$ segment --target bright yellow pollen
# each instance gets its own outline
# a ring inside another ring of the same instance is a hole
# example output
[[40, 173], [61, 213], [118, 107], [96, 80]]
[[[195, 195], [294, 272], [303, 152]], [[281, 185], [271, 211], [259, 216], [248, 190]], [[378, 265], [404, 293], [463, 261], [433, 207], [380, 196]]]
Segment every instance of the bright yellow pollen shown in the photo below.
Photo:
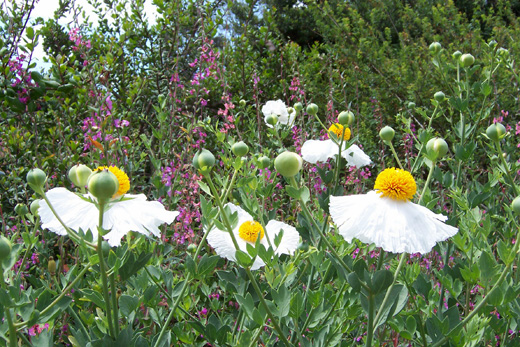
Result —
[[404, 201], [411, 200], [416, 192], [416, 184], [412, 175], [407, 171], [394, 168], [387, 168], [378, 175], [375, 182], [374, 189], [380, 191], [383, 196], [391, 198], [395, 200], [402, 200]]
[[[342, 125], [338, 123], [333, 123], [328, 130], [329, 138], [331, 137], [330, 133], [334, 133], [338, 139], [342, 139], [341, 138], [343, 134], [343, 141], [347, 141], [349, 140], [351, 136], [351, 132], [349, 128]], [[343, 129], [344, 129], [344, 133], [343, 133]]]
[[130, 187], [130, 183], [129, 178], [126, 173], [117, 167], [115, 166], [109, 166], [111, 167], [104, 166], [100, 166], [93, 171], [96, 171], [106, 169], [107, 169], [115, 175], [119, 183], [119, 188], [112, 198], [115, 198], [123, 195], [128, 191]]
[[258, 222], [254, 221], [247, 221], [240, 225], [239, 230], [239, 237], [248, 242], [255, 243], [259, 236], [260, 240], [264, 237], [264, 230], [263, 228]]

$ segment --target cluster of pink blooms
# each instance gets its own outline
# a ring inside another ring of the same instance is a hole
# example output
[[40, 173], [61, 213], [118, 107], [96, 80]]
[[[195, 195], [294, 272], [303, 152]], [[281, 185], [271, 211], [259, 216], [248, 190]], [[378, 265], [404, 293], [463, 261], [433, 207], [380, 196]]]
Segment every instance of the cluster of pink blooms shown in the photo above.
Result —
[[42, 333], [44, 329], [49, 329], [49, 324], [47, 323], [43, 324], [45, 325], [41, 325], [37, 324], [33, 326], [28, 329], [28, 335], [31, 336], [36, 336]]
[[301, 88], [301, 84], [299, 79], [296, 75], [291, 81], [291, 85], [290, 85], [289, 89], [291, 92], [290, 100], [295, 102], [299, 102], [305, 99], [305, 90]]
[[8, 65], [11, 72], [15, 74], [14, 80], [11, 84], [11, 87], [15, 88], [16, 86], [18, 99], [22, 104], [27, 104], [29, 100], [29, 92], [28, 88], [31, 87], [37, 86], [37, 83], [33, 81], [27, 69], [23, 67], [27, 57], [23, 54], [18, 55], [20, 56], [16, 56], [11, 60], [9, 60]]
[[234, 118], [232, 112], [232, 111], [235, 107], [235, 106], [232, 101], [230, 95], [226, 93], [221, 98], [224, 103], [224, 109], [220, 108], [219, 109], [217, 113], [217, 114], [222, 116], [224, 118], [224, 122], [223, 126], [220, 130], [221, 132], [226, 133], [231, 129], [235, 128], [234, 122]]
[[[89, 40], [84, 40], [82, 36], [79, 32], [80, 32], [80, 28], [73, 28], [69, 33], [69, 39], [74, 43], [74, 47], [72, 49], [75, 51], [82, 51], [84, 47], [84, 49], [90, 49], [91, 47], [91, 41]], [[84, 58], [83, 65], [83, 66], [87, 66], [88, 62], [84, 53], [80, 55], [83, 60]]]

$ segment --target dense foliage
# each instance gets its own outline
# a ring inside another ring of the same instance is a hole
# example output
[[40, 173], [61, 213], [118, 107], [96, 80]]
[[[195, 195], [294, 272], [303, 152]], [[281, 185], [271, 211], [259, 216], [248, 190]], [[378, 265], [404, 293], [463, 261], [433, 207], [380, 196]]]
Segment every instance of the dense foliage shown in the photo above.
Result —
[[[33, 10], [34, 0], [16, 0], [0, 4], [0, 216], [5, 240], [1, 238], [0, 339], [2, 344], [36, 346], [105, 346], [109, 343], [142, 346], [281, 346], [417, 345], [422, 346], [517, 346], [519, 342], [518, 209], [510, 204], [520, 193], [518, 182], [520, 135], [518, 58], [520, 54], [519, 1], [351, 1], [263, 0], [231, 1], [153, 0], [157, 18], [146, 18], [143, 0], [90, 0], [100, 21], [84, 20], [81, 8], [72, 0], [61, 0], [53, 19], [42, 19]], [[116, 165], [130, 177], [130, 193], [141, 193], [180, 213], [174, 223], [162, 226], [160, 238], [130, 232], [119, 247], [103, 248], [88, 234], [78, 238], [57, 235], [42, 227], [38, 214], [27, 207], [44, 196], [25, 179], [32, 168], [40, 168], [46, 173], [45, 191], [58, 187], [79, 191], [68, 178], [69, 169], [78, 163], [89, 166]], [[329, 198], [372, 191], [378, 172], [401, 164], [417, 180], [416, 202], [446, 216], [460, 231], [425, 254], [390, 253], [356, 240], [346, 243], [329, 216]], [[206, 240], [209, 229], [230, 229], [238, 222], [225, 203], [238, 205], [265, 226], [272, 219], [296, 226], [302, 242], [293, 255], [281, 255], [253, 243], [232, 262], [220, 257]], [[354, 114], [351, 143], [358, 143], [374, 164], [358, 169], [338, 159], [316, 164], [305, 163], [294, 179], [278, 174], [273, 160], [287, 150], [300, 154], [306, 139], [327, 139], [329, 126], [347, 109]], [[296, 110], [295, 124], [267, 126], [262, 109], [267, 101], [279, 99]], [[426, 143], [440, 137], [449, 145], [444, 157], [433, 155]], [[36, 67], [34, 52], [39, 43], [47, 54], [45, 69]], [[387, 124], [395, 130], [395, 138], [382, 142], [378, 133]], [[204, 149], [217, 158], [211, 171], [201, 157]], [[268, 264], [251, 272], [251, 257]], [[306, 107], [313, 103], [319, 107], [315, 117]], [[233, 148], [241, 140], [249, 150]], [[63, 19], [72, 13], [70, 24]]]

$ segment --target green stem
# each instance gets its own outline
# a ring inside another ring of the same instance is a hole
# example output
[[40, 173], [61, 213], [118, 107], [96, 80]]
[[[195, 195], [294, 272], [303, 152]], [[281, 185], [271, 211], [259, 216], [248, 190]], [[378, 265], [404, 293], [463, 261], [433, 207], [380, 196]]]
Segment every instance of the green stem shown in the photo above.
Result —
[[[5, 315], [8, 323], [9, 331], [9, 346], [12, 347], [17, 347], [17, 332], [14, 324], [13, 321], [9, 307], [4, 307]], [[4, 277], [4, 272], [3, 268], [0, 267], [0, 277], [1, 285], [2, 289], [6, 292], [8, 292], [6, 283]]]
[[[372, 346], [374, 330], [374, 321], [375, 299], [373, 293], [369, 293], [368, 296], [368, 327], [366, 341], [366, 347], [370, 347]], [[377, 315], [376, 317], [376, 322], [377, 320]]]
[[263, 329], [264, 329], [262, 325], [261, 327], [258, 328], [257, 331], [253, 337], [249, 345], [249, 347], [254, 347], [256, 344], [257, 346], [256, 342], [259, 338], [261, 333], [262, 333]]
[[430, 183], [433, 176], [433, 172], [435, 168], [436, 162], [437, 161], [432, 161], [432, 162], [427, 178], [420, 196], [419, 200], [417, 204], [420, 205], [422, 201], [426, 191]]
[[404, 170], [404, 168], [400, 161], [398, 156], [393, 146], [392, 142], [389, 141], [384, 143], [387, 143], [391, 150], [393, 155], [396, 160], [396, 161], [401, 169], [402, 170]]
[[113, 313], [113, 319], [114, 325], [115, 337], [116, 339], [119, 333], [119, 317], [118, 313], [119, 307], [118, 309], [117, 294], [117, 290], [115, 280], [115, 276], [113, 272], [109, 277], [111, 290], [111, 294]]
[[108, 289], [108, 285], [105, 261], [102, 248], [102, 240], [103, 242], [102, 232], [103, 218], [105, 203], [101, 202], [99, 204], [99, 224], [97, 245], [97, 249], [99, 261], [100, 272], [102, 283], [102, 287], [103, 293], [106, 309], [106, 313], [109, 327], [110, 335], [115, 338], [116, 336], [113, 324], [112, 315], [111, 303]]
[[278, 324], [278, 323], [268, 306], [263, 296], [263, 294], [249, 268], [244, 268], [249, 278], [251, 283], [257, 294], [263, 306], [275, 329], [278, 334], [279, 339], [285, 344], [285, 346], [289, 347], [291, 346], [283, 332]]
[[503, 165], [506, 176], [516, 196], [519, 196], [520, 194], [518, 187], [516, 185], [509, 169], [509, 166], [504, 158], [501, 146], [500, 141], [496, 141], [495, 143], [498, 157], [501, 159], [502, 167]]

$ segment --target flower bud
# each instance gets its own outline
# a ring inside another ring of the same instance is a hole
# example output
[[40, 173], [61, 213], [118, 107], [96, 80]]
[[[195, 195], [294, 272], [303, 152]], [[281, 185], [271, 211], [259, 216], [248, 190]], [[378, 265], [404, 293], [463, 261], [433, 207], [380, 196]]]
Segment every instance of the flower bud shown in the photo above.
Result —
[[416, 104], [413, 102], [409, 102], [407, 106], [409, 109], [412, 109], [416, 107]]
[[492, 124], [487, 128], [486, 133], [487, 137], [491, 140], [497, 142], [504, 138], [506, 132], [506, 128], [500, 123], [495, 123], [493, 124]]
[[12, 248], [11, 241], [4, 236], [0, 236], [0, 261], [1, 261], [9, 257]]
[[268, 167], [269, 167], [270, 163], [270, 159], [268, 157], [264, 156], [263, 156], [258, 159], [258, 166], [260, 169], [264, 169]]
[[30, 210], [33, 215], [33, 216], [37, 217], [38, 216], [38, 212], [40, 205], [40, 201], [39, 199], [35, 199], [30, 205]]
[[194, 244], [189, 244], [187, 248], [187, 250], [188, 252], [193, 254], [194, 253], [196, 252], [197, 246]]
[[489, 47], [492, 48], [493, 48], [498, 44], [496, 40], [491, 40], [488, 44]]
[[395, 133], [394, 129], [389, 126], [386, 126], [382, 128], [379, 133], [381, 139], [386, 143], [388, 143], [392, 141], [394, 137]]
[[199, 170], [206, 168], [211, 169], [215, 164], [215, 158], [213, 154], [209, 151], [205, 149], [202, 149], [197, 152], [194, 157], [192, 162], [195, 168]]
[[50, 255], [48, 262], [48, 270], [51, 275], [51, 276], [55, 276], [57, 267], [56, 263], [53, 257], [51, 256]]
[[92, 170], [85, 165], [81, 164], [79, 164], [71, 167], [68, 173], [68, 176], [71, 181], [76, 187], [80, 187], [82, 188], [86, 186], [89, 178], [92, 173]]
[[269, 114], [265, 119], [266, 123], [270, 125], [275, 126], [278, 122], [278, 116], [275, 114]]
[[318, 106], [316, 104], [312, 103], [308, 105], [306, 111], [309, 114], [315, 116], [318, 112]]
[[432, 138], [427, 142], [426, 149], [428, 155], [434, 160], [440, 159], [445, 156], [449, 149], [449, 148], [445, 140], [441, 138]]
[[462, 52], [458, 51], [455, 51], [452, 55], [453, 59], [455, 60], [459, 60], [462, 55]]
[[460, 58], [462, 68], [463, 67], [468, 67], [474, 64], [475, 58], [470, 54], [463, 54]]
[[512, 210], [515, 212], [515, 213], [520, 215], [520, 197], [516, 197], [513, 201], [511, 205]]
[[235, 143], [231, 148], [232, 152], [238, 157], [241, 157], [246, 156], [249, 150], [248, 146], [242, 141]]
[[302, 103], [300, 102], [298, 102], [293, 105], [295, 106], [293, 106], [296, 111], [297, 113], [298, 111], [298, 113], [302, 111], [303, 107]]
[[38, 168], [34, 168], [36, 169], [31, 169], [28, 173], [26, 178], [28, 183], [31, 187], [31, 188], [37, 192], [42, 190], [47, 178], [46, 174], [40, 169]]
[[109, 199], [116, 194], [119, 188], [119, 182], [114, 174], [107, 169], [103, 169], [95, 172], [91, 175], [88, 181], [88, 189], [90, 193], [100, 201], [105, 201]]
[[287, 107], [287, 110], [288, 114], [291, 114], [296, 111], [295, 110], [293, 107]]
[[338, 123], [344, 126], [350, 126], [355, 121], [355, 117], [353, 113], [350, 111], [342, 111], [338, 116]]
[[239, 102], [240, 107], [245, 107], [247, 103], [244, 99], [241, 99]]
[[286, 151], [278, 155], [274, 162], [275, 170], [283, 176], [288, 178], [293, 177], [301, 170], [303, 162], [302, 158], [298, 154], [288, 151]]
[[14, 209], [15, 212], [21, 217], [23, 217], [29, 212], [27, 206], [24, 204], [17, 204]]
[[434, 99], [439, 102], [441, 102], [445, 100], [445, 94], [441, 91], [439, 91], [434, 94]]
[[438, 42], [434, 42], [430, 44], [429, 49], [431, 53], [435, 55], [439, 53], [441, 51], [442, 47], [440, 43]]

